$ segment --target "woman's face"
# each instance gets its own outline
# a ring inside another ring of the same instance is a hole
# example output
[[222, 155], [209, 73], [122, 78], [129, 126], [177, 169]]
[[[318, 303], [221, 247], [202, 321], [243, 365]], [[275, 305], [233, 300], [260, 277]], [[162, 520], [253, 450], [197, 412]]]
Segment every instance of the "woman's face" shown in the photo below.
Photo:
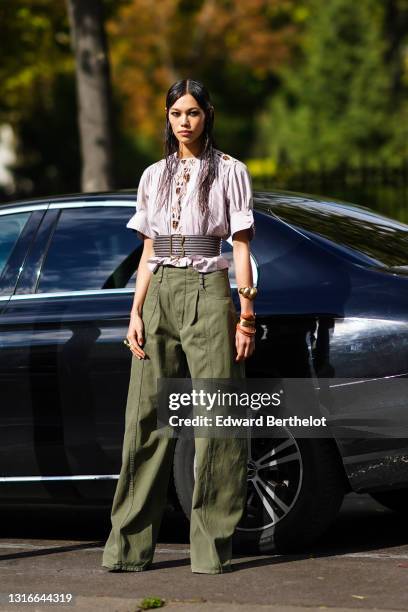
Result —
[[177, 100], [169, 110], [169, 120], [175, 136], [178, 140], [180, 144], [184, 144], [189, 145], [198, 139], [203, 132], [205, 123], [205, 114], [194, 97], [190, 94], [186, 94]]

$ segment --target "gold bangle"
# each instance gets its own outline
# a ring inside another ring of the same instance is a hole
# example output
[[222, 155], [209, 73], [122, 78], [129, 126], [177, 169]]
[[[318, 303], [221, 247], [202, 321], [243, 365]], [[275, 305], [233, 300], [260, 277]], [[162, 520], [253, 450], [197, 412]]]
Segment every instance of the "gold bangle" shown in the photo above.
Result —
[[253, 287], [242, 287], [238, 290], [241, 295], [246, 298], [252, 300], [256, 297], [257, 293], [257, 289], [254, 285]]
[[253, 322], [241, 318], [239, 324], [244, 327], [253, 328], [255, 328], [255, 324], [254, 320]]

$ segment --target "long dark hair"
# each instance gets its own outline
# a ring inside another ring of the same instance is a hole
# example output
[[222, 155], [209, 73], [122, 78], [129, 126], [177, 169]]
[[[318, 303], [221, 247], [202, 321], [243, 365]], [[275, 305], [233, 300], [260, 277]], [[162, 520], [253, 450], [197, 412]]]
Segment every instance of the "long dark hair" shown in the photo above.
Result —
[[190, 93], [196, 100], [201, 109], [205, 112], [205, 120], [204, 127], [201, 137], [203, 145], [200, 155], [202, 160], [200, 176], [198, 180], [198, 206], [204, 217], [208, 219], [209, 210], [208, 205], [208, 197], [211, 186], [217, 174], [219, 161], [214, 149], [218, 148], [213, 137], [214, 109], [208, 91], [200, 81], [189, 79], [176, 81], [169, 89], [166, 98], [167, 111], [164, 138], [164, 146], [165, 168], [162, 174], [158, 192], [158, 208], [162, 207], [168, 199], [171, 186], [178, 162], [178, 158], [174, 153], [179, 151], [179, 142], [173, 132], [169, 119], [170, 109], [179, 98]]

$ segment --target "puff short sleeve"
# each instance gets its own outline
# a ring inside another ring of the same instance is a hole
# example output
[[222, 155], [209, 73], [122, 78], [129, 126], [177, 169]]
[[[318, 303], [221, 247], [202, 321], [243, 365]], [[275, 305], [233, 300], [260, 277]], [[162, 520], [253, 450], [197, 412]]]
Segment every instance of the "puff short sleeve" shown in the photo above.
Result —
[[235, 232], [245, 229], [249, 229], [249, 240], [252, 240], [255, 234], [255, 229], [253, 211], [253, 198], [252, 183], [250, 175], [246, 165], [237, 159], [231, 166], [228, 173], [227, 192], [227, 197], [229, 204], [230, 226], [230, 234], [233, 238]]
[[143, 173], [140, 179], [137, 191], [136, 213], [131, 217], [125, 227], [136, 230], [137, 234], [140, 239], [143, 239], [143, 235], [153, 239], [154, 237], [148, 218], [148, 209], [149, 189], [150, 183], [149, 168], [146, 168]]

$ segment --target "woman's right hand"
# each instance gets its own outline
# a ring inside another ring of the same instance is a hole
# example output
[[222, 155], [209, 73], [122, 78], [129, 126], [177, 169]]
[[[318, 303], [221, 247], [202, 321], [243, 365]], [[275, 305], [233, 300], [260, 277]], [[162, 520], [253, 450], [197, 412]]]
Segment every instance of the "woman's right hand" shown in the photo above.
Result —
[[133, 354], [135, 356], [139, 359], [145, 358], [145, 353], [141, 347], [144, 343], [144, 324], [141, 316], [136, 312], [131, 314], [131, 318], [127, 334], [127, 338], [131, 346], [129, 347]]

